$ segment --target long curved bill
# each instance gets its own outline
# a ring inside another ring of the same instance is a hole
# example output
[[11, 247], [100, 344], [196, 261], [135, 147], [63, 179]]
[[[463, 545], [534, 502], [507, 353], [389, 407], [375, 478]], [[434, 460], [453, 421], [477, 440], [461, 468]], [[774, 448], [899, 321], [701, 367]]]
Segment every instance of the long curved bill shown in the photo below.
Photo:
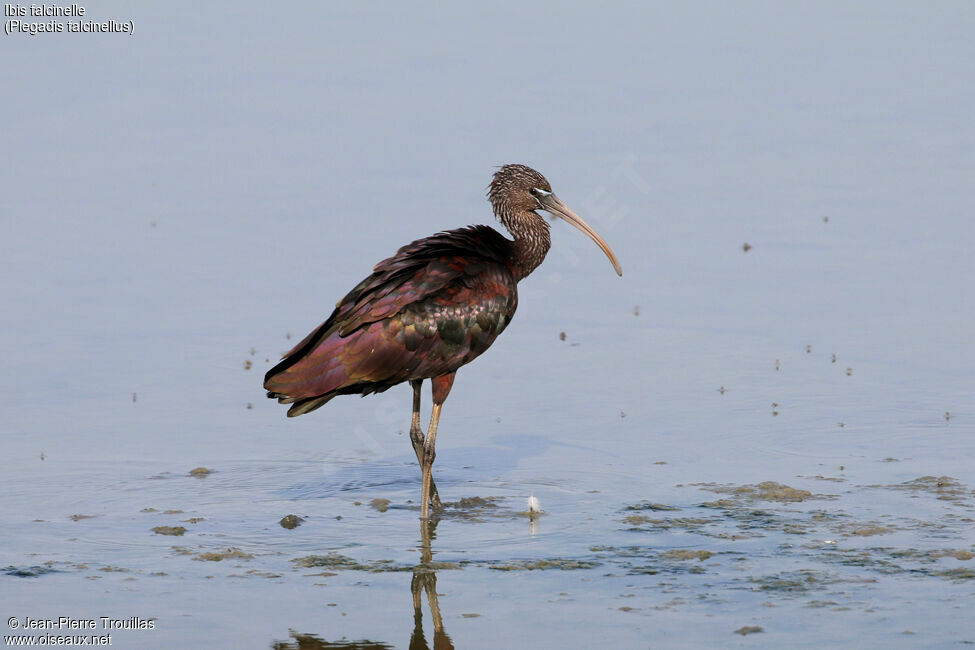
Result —
[[593, 240], [608, 257], [618, 275], [622, 277], [622, 271], [619, 261], [610, 247], [600, 235], [553, 193], [547, 193], [537, 199], [543, 209], [561, 218], [580, 230]]

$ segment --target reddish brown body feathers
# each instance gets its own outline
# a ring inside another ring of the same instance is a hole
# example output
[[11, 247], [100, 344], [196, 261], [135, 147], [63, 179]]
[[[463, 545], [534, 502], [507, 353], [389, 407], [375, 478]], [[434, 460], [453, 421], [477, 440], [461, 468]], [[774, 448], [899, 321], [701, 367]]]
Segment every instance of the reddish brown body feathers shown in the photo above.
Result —
[[403, 381], [440, 377], [452, 373], [484, 352], [505, 328], [516, 310], [518, 269], [510, 266], [512, 242], [488, 226], [475, 226], [438, 233], [405, 246], [393, 256], [377, 264], [372, 273], [339, 302], [331, 317], [285, 355], [281, 362], [266, 373], [264, 386], [269, 396], [291, 405], [288, 416], [300, 415], [320, 407], [336, 395], [381, 392]]

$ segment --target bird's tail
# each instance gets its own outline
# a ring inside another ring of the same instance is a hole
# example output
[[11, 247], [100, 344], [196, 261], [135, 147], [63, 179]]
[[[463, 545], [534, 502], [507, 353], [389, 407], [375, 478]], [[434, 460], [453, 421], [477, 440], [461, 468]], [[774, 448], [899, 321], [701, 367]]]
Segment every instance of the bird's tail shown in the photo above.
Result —
[[308, 398], [295, 398], [282, 395], [269, 391], [266, 395], [270, 398], [277, 398], [279, 403], [292, 404], [287, 413], [287, 417], [294, 417], [308, 413], [319, 408], [335, 397], [336, 393], [326, 395]]

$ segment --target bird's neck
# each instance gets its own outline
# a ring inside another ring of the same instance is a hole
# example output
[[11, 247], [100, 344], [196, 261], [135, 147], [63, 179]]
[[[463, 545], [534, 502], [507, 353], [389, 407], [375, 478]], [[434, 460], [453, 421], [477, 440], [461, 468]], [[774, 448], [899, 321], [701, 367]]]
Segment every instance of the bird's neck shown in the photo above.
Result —
[[506, 220], [505, 225], [513, 238], [512, 252], [510, 261], [516, 272], [518, 281], [527, 276], [541, 264], [551, 246], [550, 228], [548, 223], [536, 213], [532, 212], [528, 215], [516, 215], [512, 218]]

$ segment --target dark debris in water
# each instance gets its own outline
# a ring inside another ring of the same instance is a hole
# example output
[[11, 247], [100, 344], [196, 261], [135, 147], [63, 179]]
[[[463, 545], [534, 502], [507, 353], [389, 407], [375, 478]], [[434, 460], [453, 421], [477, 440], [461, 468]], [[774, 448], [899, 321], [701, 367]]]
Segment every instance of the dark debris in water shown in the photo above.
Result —
[[956, 581], [967, 580], [971, 580], [975, 579], [975, 569], [967, 567], [962, 568], [957, 568], [936, 572], [934, 575]]
[[51, 567], [42, 565], [24, 566], [11, 566], [5, 568], [3, 571], [6, 575], [25, 578], [34, 577], [38, 577], [46, 574], [59, 572], [58, 570]]
[[109, 565], [97, 569], [101, 572], [108, 573], [129, 573], [131, 569]]
[[832, 482], [841, 483], [847, 482], [847, 478], [837, 477], [831, 477], [820, 475], [814, 475], [812, 476], [800, 476], [800, 478], [815, 480]]
[[254, 558], [253, 554], [247, 553], [238, 548], [231, 547], [220, 551], [199, 553], [194, 558], [195, 560], [220, 562], [219, 561], [235, 559], [244, 560], [248, 560]]
[[882, 488], [912, 492], [929, 493], [941, 500], [961, 503], [970, 497], [975, 496], [975, 490], [971, 490], [957, 479], [947, 476], [936, 477], [932, 476], [923, 476], [913, 480], [893, 485], [871, 485], [866, 487], [875, 488]]
[[301, 517], [294, 514], [290, 514], [285, 516], [279, 521], [279, 525], [283, 528], [290, 530], [296, 528], [302, 524], [306, 520]]
[[366, 563], [362, 563], [347, 556], [335, 553], [330, 553], [326, 555], [310, 555], [294, 559], [293, 563], [300, 568], [321, 568], [376, 572], [399, 571], [409, 570], [413, 567], [394, 564], [392, 560], [382, 560]]
[[370, 507], [371, 507], [379, 512], [386, 512], [388, 509], [391, 502], [389, 499], [383, 498], [373, 498], [370, 503]]
[[502, 508], [505, 497], [493, 496], [484, 497], [474, 496], [462, 498], [458, 501], [443, 503], [444, 508], [439, 517], [474, 522], [483, 522], [487, 518], [497, 518], [520, 517], [519, 513], [513, 511], [509, 508]]
[[843, 582], [842, 578], [828, 573], [809, 569], [804, 569], [799, 571], [785, 572], [763, 576], [749, 578], [749, 582], [754, 585], [753, 590], [764, 591], [780, 592], [790, 594], [803, 593], [822, 589], [830, 585]]
[[292, 630], [288, 632], [293, 640], [283, 641], [276, 641], [271, 644], [271, 650], [393, 650], [395, 646], [380, 642], [371, 641], [366, 639], [358, 640], [350, 640], [328, 641], [314, 634], [301, 634]]
[[720, 522], [720, 517], [654, 517], [646, 515], [628, 515], [621, 521], [637, 529], [660, 531], [669, 530], [674, 528], [692, 531], [700, 530], [706, 526]]
[[322, 568], [338, 570], [361, 571], [375, 573], [381, 573], [411, 571], [420, 566], [433, 570], [441, 570], [460, 569], [463, 563], [441, 562], [431, 562], [420, 565], [397, 563], [392, 560], [377, 560], [365, 562], [361, 562], [350, 557], [336, 553], [330, 553], [326, 555], [312, 555], [296, 558], [291, 561], [298, 568]]
[[570, 559], [560, 558], [554, 558], [552, 559], [515, 561], [498, 564], [488, 564], [489, 569], [501, 571], [515, 571], [554, 570], [565, 570], [588, 569], [599, 566], [598, 562], [587, 560]]
[[[725, 574], [733, 565], [750, 557], [729, 549], [728, 542], [767, 537], [762, 547], [771, 549], [771, 557], [811, 563], [812, 568], [796, 573], [775, 574], [751, 580], [758, 590], [780, 593], [805, 593], [837, 581], [871, 584], [887, 574], [955, 581], [975, 580], [975, 566], [964, 565], [975, 560], [975, 546], [944, 547], [944, 539], [971, 540], [975, 519], [947, 512], [930, 521], [884, 513], [878, 520], [862, 519], [837, 508], [806, 508], [799, 504], [818, 499], [834, 501], [840, 497], [816, 494], [770, 481], [751, 485], [693, 484], [697, 487], [723, 495], [717, 500], [698, 504], [699, 512], [683, 504], [679, 513], [654, 507], [649, 500], [622, 507], [618, 520], [636, 536], [654, 536], [639, 547], [591, 547], [596, 560], [625, 568], [630, 575], [662, 575], [681, 573]], [[953, 504], [968, 503], [968, 488], [952, 477], [927, 476], [891, 486], [866, 486], [872, 488], [890, 488], [913, 493], [924, 493]], [[705, 548], [666, 548], [675, 533], [684, 533], [714, 540]], [[906, 545], [863, 547], [870, 541], [888, 538], [908, 541]], [[913, 546], [936, 538], [942, 545], [933, 548]], [[835, 567], [842, 574], [834, 576], [816, 568]], [[921, 536], [894, 535], [903, 531], [927, 533]]]
[[900, 550], [890, 549], [883, 549], [890, 552], [891, 556], [896, 557], [929, 562], [935, 562], [943, 558], [951, 558], [961, 561], [969, 561], [975, 558], [975, 554], [971, 550], [963, 549], [937, 549], [922, 551], [915, 549]]
[[458, 511], [468, 511], [498, 508], [498, 502], [502, 501], [504, 497], [483, 497], [476, 496], [472, 497], [466, 497], [454, 502], [444, 502], [444, 509]]
[[152, 528], [152, 532], [158, 535], [181, 536], [185, 534], [186, 528], [182, 526], [157, 526]]
[[704, 550], [676, 549], [673, 549], [662, 552], [660, 556], [663, 559], [683, 561], [681, 560], [692, 560], [703, 561], [713, 557], [714, 553], [710, 551]]
[[250, 569], [241, 574], [230, 574], [230, 577], [251, 577], [249, 576], [271, 579], [275, 579], [283, 577], [283, 574], [269, 571], [262, 571], [254, 569]]
[[645, 510], [660, 511], [677, 511], [681, 508], [657, 503], [653, 503], [646, 501], [642, 501], [641, 503], [632, 505], [626, 507], [625, 510], [630, 511], [641, 511]]
[[337, 553], [330, 553], [325, 555], [311, 555], [291, 560], [297, 568], [324, 568], [332, 570], [344, 570], [377, 573], [412, 571], [420, 567], [432, 570], [452, 570], [470, 567], [483, 567], [498, 571], [574, 570], [595, 568], [602, 563], [597, 559], [551, 558], [507, 561], [481, 560], [467, 560], [459, 562], [429, 562], [417, 565], [401, 563], [386, 559], [367, 561], [362, 561]]
[[739, 486], [710, 483], [699, 483], [691, 484], [701, 489], [721, 494], [729, 494], [733, 498], [744, 500], [757, 501], [800, 502], [811, 499], [823, 499], [830, 498], [829, 495], [815, 495], [808, 490], [798, 489], [772, 481], [766, 481], [755, 485], [743, 485]]
[[[921, 549], [889, 547], [873, 547], [861, 549], [840, 547], [822, 553], [819, 559], [827, 563], [851, 567], [862, 567], [884, 575], [897, 575], [901, 574], [919, 577], [934, 577], [952, 580], [966, 580], [975, 578], [975, 567], [957, 566], [951, 560], [965, 562], [975, 558], [975, 554], [966, 549]], [[951, 558], [946, 563], [945, 558]]]
[[859, 536], [864, 537], [887, 534], [893, 532], [894, 528], [889, 526], [885, 526], [874, 524], [855, 524], [842, 530], [843, 534], [849, 536]]

